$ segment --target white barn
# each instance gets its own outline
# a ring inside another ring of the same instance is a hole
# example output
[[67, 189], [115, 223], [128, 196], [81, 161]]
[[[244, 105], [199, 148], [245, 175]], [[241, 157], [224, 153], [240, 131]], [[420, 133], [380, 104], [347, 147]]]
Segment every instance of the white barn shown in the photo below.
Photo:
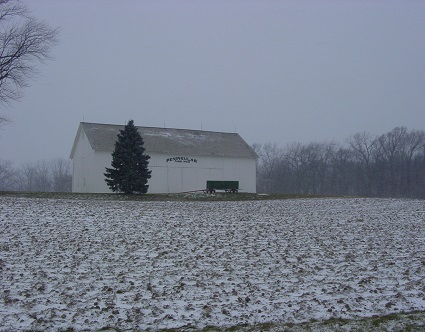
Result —
[[[150, 155], [149, 168], [152, 172], [148, 182], [149, 186], [148, 193], [175, 193], [206, 189], [207, 181], [239, 181], [239, 192], [256, 193], [256, 160], [258, 156], [248, 144], [236, 133], [229, 133], [195, 130], [148, 127], [137, 127], [143, 139], [147, 154]], [[79, 126], [70, 155], [73, 165], [72, 192], [107, 193], [111, 192], [105, 181], [104, 171], [106, 167], [111, 167], [112, 155], [119, 130], [123, 129], [124, 125], [114, 125], [82, 122]]]

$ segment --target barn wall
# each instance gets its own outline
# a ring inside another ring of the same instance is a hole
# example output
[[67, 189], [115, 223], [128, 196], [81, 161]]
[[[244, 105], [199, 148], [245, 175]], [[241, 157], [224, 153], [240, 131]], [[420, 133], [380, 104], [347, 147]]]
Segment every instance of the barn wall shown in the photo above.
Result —
[[256, 164], [255, 159], [243, 158], [216, 157], [198, 156], [179, 156], [160, 154], [150, 154], [151, 156], [149, 167], [152, 171], [152, 177], [149, 181], [149, 192], [155, 193], [172, 192], [181, 192], [205, 189], [207, 180], [239, 181], [239, 186], [243, 192], [256, 192]]
[[73, 166], [72, 189], [73, 192], [93, 192], [94, 185], [93, 178], [96, 174], [94, 166], [96, 163], [95, 153], [92, 148], [84, 132], [85, 131], [81, 131], [78, 138], [73, 157]]
[[82, 130], [79, 135], [73, 157], [73, 169], [72, 188], [72, 192], [91, 193], [107, 193], [111, 192], [105, 181], [105, 167], [110, 167], [112, 158], [111, 156], [111, 152], [94, 151], [91, 146], [83, 130]]

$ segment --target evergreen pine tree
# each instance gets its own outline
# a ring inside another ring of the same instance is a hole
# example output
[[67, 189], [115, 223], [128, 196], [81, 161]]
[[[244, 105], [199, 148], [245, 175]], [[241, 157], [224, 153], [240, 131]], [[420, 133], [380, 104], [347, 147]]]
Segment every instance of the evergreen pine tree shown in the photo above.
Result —
[[148, 189], [147, 181], [151, 176], [151, 172], [148, 167], [150, 156], [145, 154], [144, 141], [134, 124], [133, 120], [130, 120], [124, 128], [118, 135], [118, 138], [115, 144], [115, 148], [112, 154], [112, 160], [111, 164], [112, 168], [106, 168], [105, 177], [105, 181], [113, 192], [122, 192], [127, 194], [138, 193], [146, 193]]

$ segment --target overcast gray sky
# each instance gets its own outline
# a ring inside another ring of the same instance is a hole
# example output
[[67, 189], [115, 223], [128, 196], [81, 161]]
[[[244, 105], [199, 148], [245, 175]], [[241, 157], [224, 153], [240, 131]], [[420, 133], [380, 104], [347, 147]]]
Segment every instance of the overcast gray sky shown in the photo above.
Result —
[[175, 1], [37, 0], [26, 2], [36, 17], [61, 28], [60, 43], [53, 49], [54, 61], [39, 67], [41, 75], [25, 90], [22, 101], [14, 103], [5, 111], [14, 121], [0, 130], [0, 158], [13, 161], [17, 166], [25, 162], [68, 157], [80, 121], [119, 124], [133, 118], [136, 125], [238, 132], [249, 144], [271, 142], [283, 146], [288, 143], [333, 140], [341, 142], [354, 133], [364, 131], [380, 135], [398, 126], [405, 126], [409, 129], [425, 129], [425, 1], [386, 0], [280, 1], [241, 0]]

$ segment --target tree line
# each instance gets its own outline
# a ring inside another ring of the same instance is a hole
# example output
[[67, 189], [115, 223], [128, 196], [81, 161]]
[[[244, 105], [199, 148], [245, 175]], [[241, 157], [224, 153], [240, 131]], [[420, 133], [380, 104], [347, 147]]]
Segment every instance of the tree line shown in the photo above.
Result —
[[314, 142], [307, 144], [293, 143], [280, 148], [277, 144], [269, 143], [262, 145], [254, 143], [253, 147], [259, 156], [257, 171], [257, 191], [270, 193], [329, 195], [348, 195], [372, 197], [392, 197], [425, 198], [425, 132], [421, 130], [409, 130], [404, 127], [397, 127], [382, 135], [374, 136], [367, 132], [356, 133], [345, 140], [344, 145], [333, 142]]
[[71, 161], [64, 159], [57, 159], [50, 161], [45, 161], [29, 162], [18, 168], [14, 167], [12, 162], [5, 160], [0, 160], [0, 191], [16, 191], [39, 192], [71, 192], [72, 186]]

